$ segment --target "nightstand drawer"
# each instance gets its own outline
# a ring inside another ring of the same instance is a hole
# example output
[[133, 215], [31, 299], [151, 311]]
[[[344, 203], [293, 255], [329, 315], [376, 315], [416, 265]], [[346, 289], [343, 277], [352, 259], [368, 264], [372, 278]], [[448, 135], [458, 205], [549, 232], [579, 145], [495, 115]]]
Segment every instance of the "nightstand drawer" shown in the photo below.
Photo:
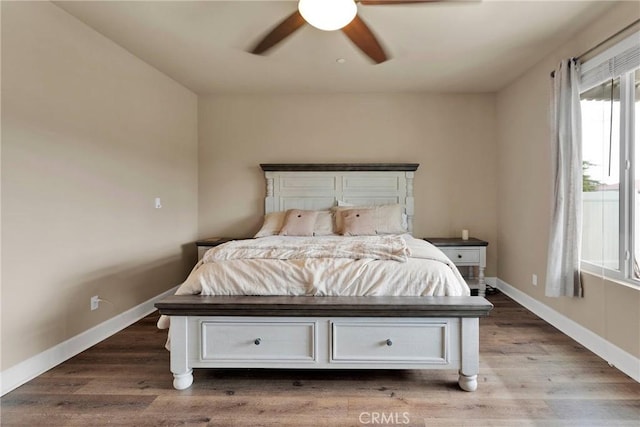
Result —
[[349, 322], [332, 322], [332, 362], [336, 363], [345, 362], [387, 362], [433, 364], [446, 364], [448, 360], [446, 352], [448, 336], [448, 325], [447, 321], [439, 322], [409, 323], [371, 323]]
[[458, 265], [473, 264], [478, 264], [480, 261], [480, 250], [472, 248], [451, 248], [441, 247], [442, 252], [453, 262]]
[[226, 322], [206, 321], [201, 324], [202, 342], [201, 356], [203, 360], [234, 361], [307, 361], [311, 362], [315, 361], [315, 322]]

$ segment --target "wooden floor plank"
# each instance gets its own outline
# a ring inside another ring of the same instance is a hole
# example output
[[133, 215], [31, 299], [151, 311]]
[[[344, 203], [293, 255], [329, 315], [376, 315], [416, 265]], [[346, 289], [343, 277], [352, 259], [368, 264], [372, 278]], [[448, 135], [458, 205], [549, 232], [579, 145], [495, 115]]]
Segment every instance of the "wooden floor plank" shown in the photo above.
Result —
[[560, 426], [579, 427], [640, 426], [640, 385], [502, 294], [488, 296], [495, 307], [488, 318], [481, 319], [479, 388], [475, 393], [462, 392], [457, 385], [457, 373], [452, 371], [386, 370], [349, 371], [233, 369], [195, 370], [195, 383], [189, 390], [174, 391], [169, 370], [169, 354], [164, 348], [167, 333], [156, 329], [157, 314], [151, 315], [8, 394], [0, 399], [0, 422], [2, 426], [195, 426], [355, 426], [374, 425], [372, 417], [399, 422], [376, 425], [442, 426]]

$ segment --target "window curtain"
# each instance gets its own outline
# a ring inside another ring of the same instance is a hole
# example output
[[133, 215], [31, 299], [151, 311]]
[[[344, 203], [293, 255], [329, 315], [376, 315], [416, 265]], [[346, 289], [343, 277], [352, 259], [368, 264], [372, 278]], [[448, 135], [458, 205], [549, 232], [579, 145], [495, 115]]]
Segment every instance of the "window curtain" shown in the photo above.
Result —
[[567, 296], [572, 297], [582, 297], [579, 265], [580, 259], [582, 216], [581, 208], [582, 186], [582, 157], [580, 95], [579, 84], [579, 64], [573, 59], [562, 60], [554, 72], [551, 111], [551, 127], [552, 193], [552, 209], [549, 239], [545, 295], [551, 297]]

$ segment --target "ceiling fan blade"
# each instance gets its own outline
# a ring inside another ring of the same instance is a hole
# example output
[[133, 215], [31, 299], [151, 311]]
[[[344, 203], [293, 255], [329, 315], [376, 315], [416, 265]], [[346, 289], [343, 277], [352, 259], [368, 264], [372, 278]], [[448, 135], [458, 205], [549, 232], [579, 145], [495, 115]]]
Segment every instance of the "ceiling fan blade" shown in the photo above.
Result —
[[306, 22], [300, 13], [297, 10], [286, 18], [270, 31], [250, 52], [256, 54], [261, 54], [270, 49], [277, 44], [293, 33], [306, 23]]
[[356, 46], [376, 63], [380, 63], [385, 62], [388, 58], [382, 47], [372, 32], [362, 19], [357, 14], [354, 19], [346, 26], [341, 29]]
[[401, 4], [422, 3], [444, 2], [448, 0], [360, 0], [359, 3], [363, 5], [388, 5]]

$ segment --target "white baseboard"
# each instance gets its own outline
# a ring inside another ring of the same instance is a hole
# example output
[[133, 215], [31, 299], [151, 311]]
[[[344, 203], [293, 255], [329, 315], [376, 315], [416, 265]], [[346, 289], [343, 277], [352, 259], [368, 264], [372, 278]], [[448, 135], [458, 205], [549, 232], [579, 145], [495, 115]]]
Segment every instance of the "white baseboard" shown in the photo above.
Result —
[[0, 373], [0, 388], [2, 396], [52, 368], [76, 355], [118, 332], [143, 318], [155, 310], [154, 304], [159, 300], [175, 293], [177, 287], [175, 287], [92, 328], [61, 343], [10, 368]]
[[485, 280], [486, 284], [491, 287], [496, 288], [497, 286], [497, 280], [499, 280], [495, 277], [486, 277]]
[[636, 381], [640, 382], [640, 359], [634, 356], [586, 328], [523, 292], [501, 280], [497, 279], [496, 286], [499, 290], [523, 306], [582, 345]]

